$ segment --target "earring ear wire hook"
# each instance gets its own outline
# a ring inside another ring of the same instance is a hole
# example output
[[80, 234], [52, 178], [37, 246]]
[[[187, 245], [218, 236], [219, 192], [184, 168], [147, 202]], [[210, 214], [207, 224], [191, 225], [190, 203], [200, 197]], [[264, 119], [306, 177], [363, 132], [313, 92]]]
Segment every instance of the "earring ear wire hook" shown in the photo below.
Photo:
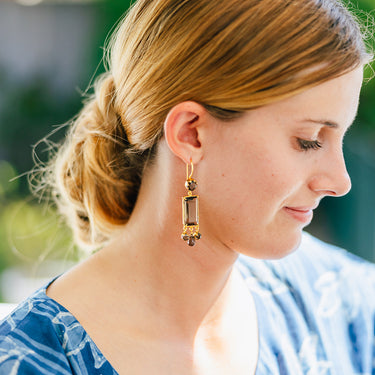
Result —
[[[190, 163], [188, 164], [186, 164], [186, 174], [187, 178], [186, 179], [187, 181], [192, 179], [193, 172], [194, 170], [194, 166], [192, 162], [192, 158], [190, 158]], [[190, 168], [190, 175], [189, 172], [189, 166]]]

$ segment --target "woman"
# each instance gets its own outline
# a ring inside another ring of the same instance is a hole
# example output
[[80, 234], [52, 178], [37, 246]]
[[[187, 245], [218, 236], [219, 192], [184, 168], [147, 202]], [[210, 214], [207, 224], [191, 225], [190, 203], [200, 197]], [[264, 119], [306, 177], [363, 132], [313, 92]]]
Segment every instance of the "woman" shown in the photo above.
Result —
[[[368, 295], [375, 287], [375, 267], [302, 233], [323, 196], [342, 196], [351, 189], [342, 153], [342, 138], [356, 115], [364, 65], [370, 60], [356, 21], [337, 0], [139, 0], [120, 24], [110, 46], [109, 69], [97, 83], [95, 94], [85, 105], [46, 173], [59, 207], [73, 229], [77, 242], [98, 252], [30, 297], [1, 326], [0, 373], [14, 374], [369, 374], [375, 371], [372, 361], [375, 302]], [[264, 260], [285, 257], [299, 246], [298, 251], [279, 261]]]

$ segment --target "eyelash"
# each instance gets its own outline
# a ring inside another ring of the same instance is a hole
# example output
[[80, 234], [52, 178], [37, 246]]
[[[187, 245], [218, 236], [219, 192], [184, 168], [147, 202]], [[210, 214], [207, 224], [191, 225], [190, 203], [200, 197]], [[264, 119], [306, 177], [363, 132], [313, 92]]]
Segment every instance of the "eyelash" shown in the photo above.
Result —
[[320, 149], [322, 147], [322, 143], [317, 140], [311, 141], [306, 140], [298, 138], [297, 140], [299, 148], [303, 151], [314, 150]]

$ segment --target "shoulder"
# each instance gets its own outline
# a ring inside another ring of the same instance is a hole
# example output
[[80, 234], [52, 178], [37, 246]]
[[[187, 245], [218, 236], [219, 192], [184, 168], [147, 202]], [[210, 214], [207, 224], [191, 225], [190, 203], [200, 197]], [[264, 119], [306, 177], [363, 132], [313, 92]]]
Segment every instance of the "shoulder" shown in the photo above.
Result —
[[309, 280], [317, 291], [321, 291], [329, 286], [334, 287], [342, 286], [346, 290], [341, 290], [345, 294], [351, 292], [358, 296], [358, 286], [362, 285], [367, 287], [367, 291], [371, 290], [375, 293], [375, 265], [341, 248], [326, 243], [305, 232], [298, 250], [288, 258], [274, 263], [280, 263], [279, 267], [285, 272], [294, 265], [294, 271], [291, 277], [297, 281], [303, 273], [305, 278]]
[[7, 317], [0, 323], [0, 373], [19, 374], [42, 374], [46, 373], [65, 374], [70, 374], [69, 367], [63, 348], [61, 344], [63, 340], [63, 330], [59, 329], [60, 322], [58, 317], [61, 311], [57, 305], [45, 295], [45, 289], [44, 287], [21, 304]]
[[295, 252], [280, 260], [259, 260], [241, 256], [238, 261], [238, 265], [252, 292], [262, 297], [276, 298], [284, 300], [299, 298], [306, 306], [310, 306], [319, 315], [324, 316], [332, 314], [335, 309], [346, 313], [348, 317], [366, 314], [369, 319], [374, 318], [375, 312], [375, 299], [369, 297], [375, 295], [375, 265], [360, 258], [342, 249], [324, 242], [304, 232], [300, 246]]
[[260, 366], [270, 366], [277, 370], [281, 364], [289, 369], [289, 373], [302, 373], [302, 369], [318, 366], [338, 374], [370, 373], [373, 368], [372, 359], [374, 347], [375, 287], [375, 266], [341, 249], [323, 242], [305, 233], [298, 249], [292, 254], [280, 260], [259, 260], [241, 256], [237, 263], [253, 297], [257, 308], [260, 342], [264, 343], [260, 348]]
[[[277, 260], [260, 260], [240, 255], [237, 263], [244, 274], [250, 276], [256, 276], [264, 280], [269, 272], [262, 272], [266, 269], [272, 270], [272, 275], [279, 278], [286, 278], [296, 281], [306, 279], [310, 280], [318, 279], [325, 275], [326, 276], [336, 274], [344, 278], [350, 276], [353, 282], [357, 281], [360, 282], [365, 281], [375, 287], [375, 265], [356, 256], [343, 249], [322, 241], [305, 232], [304, 231], [301, 242], [297, 250], [284, 258]], [[353, 277], [353, 273], [359, 276], [355, 281]]]
[[35, 375], [44, 374], [48, 375], [53, 374], [62, 375], [69, 374], [112, 375], [117, 373], [103, 355], [82, 326], [72, 314], [56, 301], [47, 296], [46, 291], [49, 284], [37, 291], [20, 305], [0, 323], [0, 374]]

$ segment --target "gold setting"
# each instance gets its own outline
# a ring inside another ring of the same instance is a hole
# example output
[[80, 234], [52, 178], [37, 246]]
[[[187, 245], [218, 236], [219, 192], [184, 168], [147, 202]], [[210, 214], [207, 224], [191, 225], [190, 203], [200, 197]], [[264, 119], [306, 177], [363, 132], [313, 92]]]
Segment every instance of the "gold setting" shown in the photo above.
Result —
[[192, 161], [189, 162], [191, 163], [186, 165], [186, 179], [185, 186], [188, 191], [188, 195], [183, 197], [182, 198], [182, 208], [183, 230], [181, 237], [190, 246], [194, 246], [197, 240], [201, 239], [201, 235], [199, 231], [199, 196], [192, 193], [197, 187], [197, 182], [192, 178], [194, 167]]

